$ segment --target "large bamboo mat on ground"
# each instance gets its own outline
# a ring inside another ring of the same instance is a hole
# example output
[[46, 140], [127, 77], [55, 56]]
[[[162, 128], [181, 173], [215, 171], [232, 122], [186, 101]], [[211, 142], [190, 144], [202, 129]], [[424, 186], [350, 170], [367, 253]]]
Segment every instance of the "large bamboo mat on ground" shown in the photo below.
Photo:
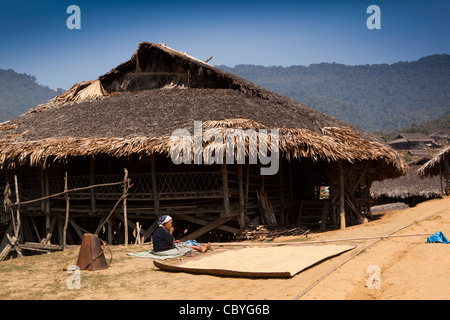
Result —
[[181, 272], [237, 277], [266, 278], [289, 278], [319, 262], [355, 248], [355, 244], [316, 244], [312, 245], [290, 245], [263, 247], [248, 247], [240, 249], [231, 249], [225, 251], [201, 254], [194, 258], [182, 260], [180, 263], [173, 264], [163, 263], [159, 261], [154, 261], [154, 265], [162, 270]]

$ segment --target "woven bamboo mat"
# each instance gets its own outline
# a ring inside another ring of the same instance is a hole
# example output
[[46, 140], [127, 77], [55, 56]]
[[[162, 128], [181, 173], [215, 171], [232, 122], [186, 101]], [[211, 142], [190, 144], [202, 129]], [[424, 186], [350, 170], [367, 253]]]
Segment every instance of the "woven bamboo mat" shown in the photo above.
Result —
[[265, 247], [248, 247], [239, 249], [235, 249], [198, 255], [196, 258], [186, 259], [174, 264], [165, 263], [158, 261], [154, 261], [154, 265], [159, 268], [168, 271], [183, 272], [214, 275], [220, 276], [262, 278], [290, 278], [302, 271], [322, 261], [347, 251], [355, 248], [355, 244], [316, 244], [312, 245], [289, 245]]

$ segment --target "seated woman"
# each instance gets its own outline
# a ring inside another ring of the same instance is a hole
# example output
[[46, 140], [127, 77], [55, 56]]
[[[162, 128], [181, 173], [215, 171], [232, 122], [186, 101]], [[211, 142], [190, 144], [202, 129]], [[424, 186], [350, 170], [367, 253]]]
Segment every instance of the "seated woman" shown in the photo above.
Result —
[[211, 248], [210, 244], [199, 246], [193, 245], [175, 240], [173, 235], [174, 229], [172, 225], [173, 222], [171, 217], [168, 215], [162, 215], [158, 221], [159, 226], [154, 232], [152, 237], [153, 249], [155, 255], [169, 256], [182, 255], [192, 255], [193, 251], [204, 252]]

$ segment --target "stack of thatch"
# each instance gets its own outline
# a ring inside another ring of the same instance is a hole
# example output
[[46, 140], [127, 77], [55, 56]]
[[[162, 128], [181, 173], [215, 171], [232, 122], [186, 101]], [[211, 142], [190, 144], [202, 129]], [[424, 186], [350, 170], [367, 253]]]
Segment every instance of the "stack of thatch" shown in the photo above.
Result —
[[260, 241], [271, 241], [279, 237], [286, 236], [293, 236], [298, 237], [307, 236], [310, 230], [303, 226], [293, 225], [258, 225], [248, 230], [242, 234], [242, 238], [249, 240]]

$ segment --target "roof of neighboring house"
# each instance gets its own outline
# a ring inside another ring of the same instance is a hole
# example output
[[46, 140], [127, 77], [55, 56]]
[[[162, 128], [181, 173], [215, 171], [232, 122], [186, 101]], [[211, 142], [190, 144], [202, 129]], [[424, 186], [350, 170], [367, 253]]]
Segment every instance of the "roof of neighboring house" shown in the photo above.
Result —
[[384, 196], [391, 198], [399, 198], [403, 199], [414, 196], [418, 196], [428, 198], [441, 197], [440, 183], [440, 179], [437, 177], [420, 178], [418, 169], [420, 168], [420, 165], [409, 165], [408, 174], [394, 179], [388, 179], [381, 181], [375, 181], [372, 185], [370, 191], [372, 198], [379, 198]]
[[420, 176], [425, 177], [437, 176], [438, 175], [444, 170], [444, 164], [445, 160], [450, 162], [450, 146], [443, 148], [439, 153], [430, 160], [418, 169]]
[[222, 134], [229, 128], [280, 129], [279, 151], [287, 158], [310, 157], [314, 160], [336, 161], [340, 159], [351, 162], [368, 160], [381, 167], [379, 178], [399, 176], [406, 172], [406, 165], [395, 151], [386, 146], [375, 136], [355, 128], [343, 121], [315, 110], [295, 101], [253, 84], [248, 81], [164, 45], [144, 42], [138, 48], [131, 58], [97, 79], [76, 84], [68, 91], [44, 104], [32, 109], [23, 115], [0, 125], [0, 167], [12, 167], [19, 165], [41, 165], [50, 161], [63, 160], [73, 156], [88, 156], [102, 153], [117, 157], [135, 154], [169, 153], [173, 144], [171, 134], [176, 129], [187, 129], [192, 132], [194, 121], [203, 121], [203, 129], [213, 128]]

